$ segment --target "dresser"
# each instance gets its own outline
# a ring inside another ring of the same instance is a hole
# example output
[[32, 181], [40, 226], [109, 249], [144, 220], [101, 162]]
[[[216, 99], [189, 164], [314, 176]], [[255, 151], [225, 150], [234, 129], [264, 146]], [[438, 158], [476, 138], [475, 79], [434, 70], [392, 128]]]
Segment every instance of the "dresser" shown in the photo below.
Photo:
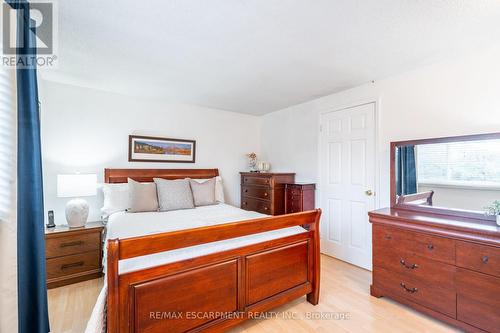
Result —
[[301, 212], [315, 209], [315, 184], [311, 183], [289, 183], [285, 185], [285, 213], [287, 214]]
[[56, 226], [55, 228], [45, 229], [46, 257], [47, 285], [49, 289], [95, 278], [102, 276], [102, 246], [104, 225], [100, 222], [88, 222], [85, 227], [79, 228], [70, 228], [67, 226]]
[[377, 297], [385, 296], [460, 328], [468, 332], [500, 332], [500, 228], [493, 222], [476, 219], [390, 208], [369, 212], [369, 218], [372, 225], [373, 249], [373, 269], [371, 295]]
[[262, 173], [240, 172], [241, 178], [241, 207], [242, 209], [254, 211], [269, 215], [279, 215], [285, 213], [285, 184], [294, 182], [295, 178], [295, 173]]

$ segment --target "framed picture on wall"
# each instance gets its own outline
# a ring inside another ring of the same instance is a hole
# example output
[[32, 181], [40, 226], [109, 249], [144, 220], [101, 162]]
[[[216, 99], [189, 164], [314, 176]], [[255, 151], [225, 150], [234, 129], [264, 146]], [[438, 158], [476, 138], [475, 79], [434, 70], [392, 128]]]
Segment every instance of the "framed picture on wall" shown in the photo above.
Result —
[[196, 144], [196, 140], [188, 140], [154, 137], [130, 135], [129, 138], [129, 162], [163, 162], [186, 163], [195, 163]]

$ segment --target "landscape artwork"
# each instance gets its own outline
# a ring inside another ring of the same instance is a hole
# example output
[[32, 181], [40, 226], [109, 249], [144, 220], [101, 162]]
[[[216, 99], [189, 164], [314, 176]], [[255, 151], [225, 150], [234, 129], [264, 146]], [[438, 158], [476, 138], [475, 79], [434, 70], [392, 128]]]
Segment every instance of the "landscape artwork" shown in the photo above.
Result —
[[137, 136], [131, 135], [129, 138], [129, 161], [150, 162], [167, 162], [190, 163], [195, 163], [195, 157], [196, 141], [192, 140], [187, 140], [166, 138], [142, 136]]

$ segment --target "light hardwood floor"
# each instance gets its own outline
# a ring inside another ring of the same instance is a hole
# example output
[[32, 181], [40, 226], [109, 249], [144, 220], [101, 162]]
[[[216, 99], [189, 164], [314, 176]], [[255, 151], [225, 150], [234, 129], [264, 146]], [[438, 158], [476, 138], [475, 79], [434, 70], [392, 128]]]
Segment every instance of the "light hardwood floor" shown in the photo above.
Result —
[[[233, 329], [230, 333], [320, 332], [382, 332], [435, 333], [456, 332], [460, 331], [385, 298], [377, 299], [369, 295], [369, 288], [371, 281], [371, 276], [370, 272], [324, 255], [322, 261], [320, 305], [314, 306], [306, 302], [305, 297], [301, 298], [274, 310], [272, 318], [250, 320]], [[98, 279], [49, 290], [49, 314], [53, 333], [79, 333], [83, 332], [99, 292], [102, 286], [102, 279]], [[309, 314], [322, 315], [331, 318], [298, 320], [292, 318], [306, 318]], [[347, 319], [334, 319], [347, 313]]]

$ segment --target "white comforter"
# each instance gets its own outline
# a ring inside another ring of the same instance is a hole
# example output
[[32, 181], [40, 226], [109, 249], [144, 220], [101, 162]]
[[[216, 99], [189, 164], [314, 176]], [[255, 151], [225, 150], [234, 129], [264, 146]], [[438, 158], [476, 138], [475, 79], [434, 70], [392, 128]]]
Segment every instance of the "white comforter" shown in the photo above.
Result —
[[[111, 215], [108, 220], [106, 240], [119, 238], [120, 239], [159, 233], [214, 225], [251, 219], [266, 216], [259, 213], [247, 211], [225, 204], [211, 205], [192, 209], [163, 212], [129, 213], [121, 212]], [[252, 235], [204, 244], [120, 261], [119, 266], [119, 275], [134, 271], [222, 251], [305, 232], [307, 231], [301, 227], [296, 226]], [[105, 318], [106, 284], [95, 306], [85, 333], [105, 332]], [[103, 265], [106, 269], [105, 255], [103, 259]]]

